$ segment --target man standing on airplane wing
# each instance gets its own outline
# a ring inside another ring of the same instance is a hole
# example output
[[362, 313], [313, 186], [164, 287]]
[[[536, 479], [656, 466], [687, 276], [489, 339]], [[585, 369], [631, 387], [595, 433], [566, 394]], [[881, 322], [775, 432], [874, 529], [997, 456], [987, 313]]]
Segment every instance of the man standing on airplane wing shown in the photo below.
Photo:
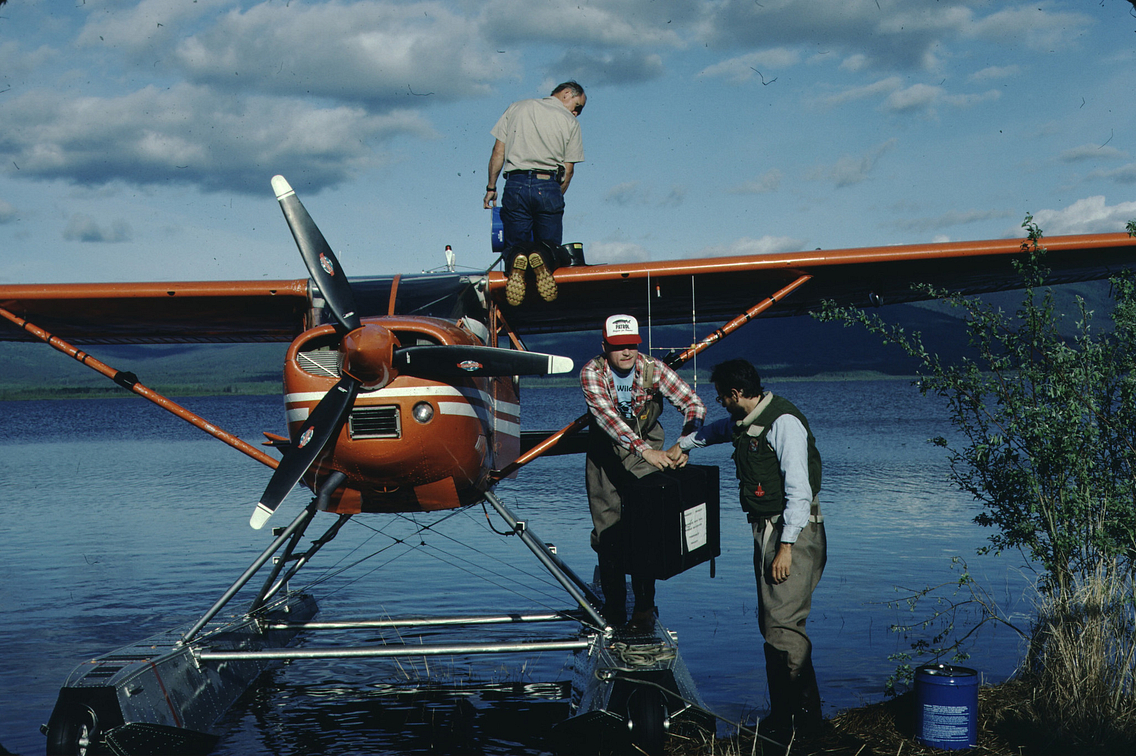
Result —
[[735, 359], [717, 365], [710, 376], [719, 402], [731, 415], [704, 426], [700, 431], [682, 436], [667, 455], [680, 464], [689, 450], [710, 444], [732, 442], [742, 505], [752, 526], [755, 545], [754, 563], [758, 592], [759, 627], [763, 635], [771, 714], [758, 726], [761, 734], [787, 743], [795, 726], [802, 735], [817, 731], [822, 722], [820, 698], [811, 656], [812, 645], [805, 630], [813, 592], [822, 575], [827, 558], [826, 536], [818, 498], [821, 482], [821, 459], [806, 418], [790, 401], [763, 390], [758, 372], [747, 360]]
[[[592, 548], [597, 551], [601, 586], [605, 601], [602, 612], [609, 625], [620, 626], [626, 621], [626, 598], [624, 538], [621, 521], [622, 501], [620, 489], [629, 482], [659, 470], [681, 466], [664, 451], [664, 430], [658, 419], [662, 411], [663, 396], [684, 415], [684, 433], [700, 428], [707, 409], [690, 387], [669, 366], [637, 351], [641, 340], [636, 319], [629, 315], [613, 315], [606, 320], [603, 335], [603, 354], [589, 361], [580, 372], [581, 384], [591, 416], [586, 464], [586, 484], [594, 528], [591, 535]], [[631, 574], [635, 600], [631, 624], [634, 631], [645, 631], [653, 628], [655, 613], [655, 578]]]
[[488, 180], [483, 205], [487, 210], [496, 204], [498, 198], [496, 182], [503, 169], [506, 181], [501, 201], [501, 218], [505, 246], [507, 251], [506, 267], [509, 277], [506, 293], [508, 303], [516, 307], [524, 298], [526, 269], [533, 269], [539, 293], [547, 302], [556, 299], [557, 289], [548, 266], [555, 266], [556, 260], [547, 259], [529, 243], [547, 242], [545, 249], [550, 250], [562, 245], [564, 196], [572, 179], [575, 164], [584, 160], [581, 128], [577, 120], [587, 101], [583, 88], [573, 80], [557, 86], [547, 98], [521, 100], [511, 104], [490, 132], [496, 138], [488, 165]]

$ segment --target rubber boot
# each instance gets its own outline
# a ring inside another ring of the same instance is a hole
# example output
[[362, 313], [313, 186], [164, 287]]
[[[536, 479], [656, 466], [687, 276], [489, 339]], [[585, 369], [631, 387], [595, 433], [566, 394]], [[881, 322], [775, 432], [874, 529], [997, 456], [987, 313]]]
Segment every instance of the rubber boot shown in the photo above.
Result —
[[600, 585], [604, 598], [604, 604], [600, 612], [609, 625], [616, 628], [623, 627], [627, 623], [626, 604], [626, 579], [621, 556], [618, 549], [613, 547], [612, 538], [604, 538], [610, 534], [606, 530], [601, 538], [600, 546], [597, 551], [599, 571]]
[[[787, 652], [781, 651], [766, 643], [764, 648], [770, 703], [770, 713], [758, 723], [758, 733], [775, 741], [786, 747], [792, 738], [793, 728], [793, 717], [796, 707], [792, 681], [790, 675]], [[763, 743], [763, 747], [769, 747], [769, 743]]]
[[657, 609], [655, 605], [655, 579], [637, 575], [631, 575], [631, 581], [634, 597], [634, 604], [632, 618], [628, 628], [637, 633], [645, 634], [654, 632], [655, 627], [655, 618], [657, 614]]
[[815, 737], [822, 734], [824, 723], [822, 712], [822, 705], [813, 665], [809, 657], [799, 671], [797, 678], [793, 682], [793, 691], [795, 702], [794, 724], [799, 734], [803, 737]]

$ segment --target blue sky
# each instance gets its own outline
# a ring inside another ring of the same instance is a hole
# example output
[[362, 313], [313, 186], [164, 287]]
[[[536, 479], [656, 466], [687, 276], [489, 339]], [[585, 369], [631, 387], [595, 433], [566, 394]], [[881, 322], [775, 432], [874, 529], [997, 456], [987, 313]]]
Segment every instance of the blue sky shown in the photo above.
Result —
[[492, 261], [489, 214], [481, 208], [494, 122], [510, 101], [546, 95], [558, 81], [576, 78], [590, 95], [582, 120], [586, 155], [566, 196], [565, 241], [582, 241], [590, 263], [1017, 236], [1023, 215], [1030, 211], [1047, 234], [1120, 231], [1136, 212], [1136, 12], [1128, 0], [1038, 2], [926, 0], [483, 0], [316, 2], [310, 0], [10, 0], [0, 11], [0, 283], [297, 278], [306, 275], [268, 183], [279, 172], [294, 186], [352, 276], [435, 269], [451, 243], [461, 267], [485, 269]]

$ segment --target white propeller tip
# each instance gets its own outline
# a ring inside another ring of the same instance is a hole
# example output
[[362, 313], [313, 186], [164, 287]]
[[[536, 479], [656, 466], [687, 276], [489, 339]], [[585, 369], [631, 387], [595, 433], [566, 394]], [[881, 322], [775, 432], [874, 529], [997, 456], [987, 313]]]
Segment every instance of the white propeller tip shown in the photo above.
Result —
[[282, 199], [286, 196], [295, 192], [285, 178], [281, 175], [276, 175], [271, 180], [272, 187], [278, 200]]
[[254, 529], [260, 530], [272, 515], [273, 511], [262, 504], [258, 503], [250, 520], [250, 526]]
[[564, 356], [550, 355], [549, 368], [549, 374], [559, 374], [571, 372], [575, 366], [572, 359]]

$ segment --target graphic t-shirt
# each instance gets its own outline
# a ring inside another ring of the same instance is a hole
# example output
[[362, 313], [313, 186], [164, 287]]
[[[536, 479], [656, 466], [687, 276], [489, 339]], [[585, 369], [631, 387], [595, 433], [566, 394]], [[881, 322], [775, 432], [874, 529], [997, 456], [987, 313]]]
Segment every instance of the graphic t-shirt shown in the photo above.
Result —
[[626, 374], [622, 375], [618, 371], [613, 369], [614, 386], [616, 395], [617, 405], [620, 412], [624, 417], [631, 417], [632, 413], [632, 391], [634, 379], [634, 370], [630, 370]]

